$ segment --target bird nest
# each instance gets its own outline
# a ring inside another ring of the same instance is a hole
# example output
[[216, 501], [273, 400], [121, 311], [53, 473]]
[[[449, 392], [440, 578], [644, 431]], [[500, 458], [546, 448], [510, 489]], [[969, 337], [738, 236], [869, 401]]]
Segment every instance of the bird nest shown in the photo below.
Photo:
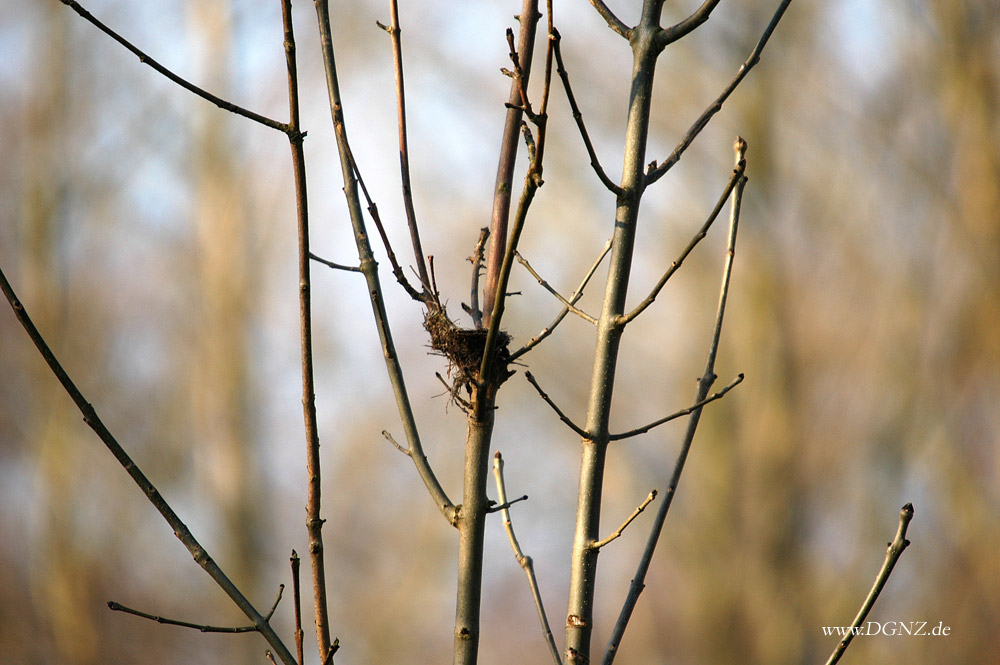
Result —
[[[452, 380], [451, 391], [452, 398], [460, 403], [459, 393], [464, 389], [466, 394], [471, 394], [473, 385], [477, 384], [486, 344], [487, 330], [483, 328], [462, 328], [455, 325], [446, 314], [443, 307], [431, 307], [424, 317], [424, 326], [430, 336], [432, 351], [449, 359], [448, 376]], [[493, 356], [495, 374], [501, 383], [512, 374], [506, 369], [512, 358], [509, 349], [510, 336], [502, 331], [498, 331]]]

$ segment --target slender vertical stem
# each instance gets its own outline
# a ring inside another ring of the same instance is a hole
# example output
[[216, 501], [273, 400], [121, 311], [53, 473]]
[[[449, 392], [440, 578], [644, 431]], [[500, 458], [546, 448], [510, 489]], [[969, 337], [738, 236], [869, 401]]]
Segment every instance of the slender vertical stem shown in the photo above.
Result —
[[322, 483], [319, 440], [315, 396], [314, 366], [312, 352], [312, 338], [310, 252], [309, 226], [303, 138], [300, 128], [297, 73], [293, 27], [290, 0], [282, 0], [282, 8], [288, 81], [290, 122], [289, 138], [293, 161], [298, 227], [298, 249], [302, 399], [306, 439], [308, 488], [306, 525], [309, 538], [309, 550], [312, 574], [316, 630], [320, 656], [325, 662], [331, 650], [331, 644], [322, 531], [324, 521], [321, 517], [321, 497]]
[[538, 13], [538, 0], [523, 0], [520, 18], [520, 28], [518, 42], [518, 53], [521, 80], [512, 80], [504, 127], [494, 193], [494, 199], [490, 230], [490, 238], [484, 287], [483, 324], [488, 327], [492, 316], [501, 269], [507, 248], [507, 230], [510, 208], [513, 177], [523, 113], [522, 108], [521, 90], [527, 90], [533, 50]]
[[301, 611], [300, 561], [300, 559], [293, 549], [290, 560], [291, 565], [293, 592], [293, 613], [295, 630], [294, 634], [296, 647], [296, 653], [298, 665], [304, 665], [304, 653], [303, 642], [304, 632], [302, 628]]
[[623, 313], [631, 267], [639, 206], [644, 186], [643, 174], [655, 64], [659, 52], [654, 40], [658, 27], [661, 2], [646, 0], [641, 21], [630, 33], [634, 61], [625, 144], [625, 155], [612, 242], [611, 259], [602, 312], [598, 322], [598, 331], [585, 430], [589, 435], [583, 438], [576, 527], [573, 546], [564, 661], [568, 664], [589, 662], [593, 624], [593, 611], [597, 564], [599, 550], [592, 545], [599, 540], [600, 514], [611, 402], [622, 329], [619, 320]]
[[392, 43], [397, 94], [397, 102], [399, 154], [403, 200], [412, 245], [419, 278], [423, 286], [423, 293], [428, 296], [432, 295], [430, 281], [419, 235], [410, 182], [409, 152], [408, 147], [401, 35], [398, 14], [398, 0], [390, 0], [391, 22], [389, 32]]

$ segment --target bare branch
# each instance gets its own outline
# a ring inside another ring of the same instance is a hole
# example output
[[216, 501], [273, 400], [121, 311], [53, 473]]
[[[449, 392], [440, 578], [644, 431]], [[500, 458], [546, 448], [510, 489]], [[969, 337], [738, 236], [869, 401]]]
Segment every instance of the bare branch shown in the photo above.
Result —
[[[321, 517], [322, 489], [319, 431], [316, 407], [312, 335], [311, 280], [311, 257], [305, 161], [301, 140], [290, 140], [293, 163], [296, 196], [300, 318], [299, 319], [303, 417], [306, 448], [307, 486], [306, 525], [309, 541], [317, 638], [321, 657], [325, 657], [330, 648], [330, 635], [322, 528], [325, 520]], [[290, 122], [293, 132], [290, 137], [299, 135], [299, 99], [291, 0], [283, 0], [281, 4], [287, 70]]]
[[470, 402], [461, 396], [460, 393], [462, 386], [460, 382], [456, 382], [450, 385], [439, 372], [435, 372], [435, 376], [445, 388], [452, 401], [464, 412], [468, 414], [470, 410], [471, 406]]
[[[651, 527], [644, 550], [629, 588], [628, 593], [607, 645], [602, 665], [611, 665], [616, 655], [624, 633], [641, 593], [645, 587], [645, 578], [687, 460], [702, 413], [702, 407], [697, 407], [692, 411], [684, 438], [663, 498]], [[729, 237], [716, 318], [703, 375], [699, 380], [694, 403], [703, 402], [716, 378], [715, 365], [727, 301], [737, 235], [742, 196], [747, 179], [742, 176], [732, 194]], [[736, 165], [744, 160], [747, 144], [741, 137], [734, 144]]]
[[128, 454], [108, 429], [93, 407], [84, 397], [56, 357], [32, 321], [4, 274], [0, 268], [0, 287], [12, 308], [16, 317], [53, 373], [82, 414], [84, 421], [97, 435], [168, 524], [177, 538], [183, 543], [198, 564], [235, 603], [278, 654], [285, 665], [294, 665], [295, 659], [264, 617], [225, 574]]
[[403, 61], [401, 38], [401, 29], [399, 24], [397, 0], [390, 0], [391, 26], [379, 26], [387, 31], [391, 38], [394, 63], [397, 103], [399, 155], [403, 202], [418, 274], [422, 284], [427, 285], [429, 281], [421, 243], [411, 189], [407, 132]]
[[[529, 351], [552, 333], [555, 328], [565, 317], [570, 311], [568, 307], [564, 307], [563, 309], [550, 324], [521, 348], [511, 354], [511, 361], [515, 360]], [[605, 244], [601, 252], [584, 277], [580, 284], [569, 299], [569, 303], [574, 304], [582, 297], [584, 289], [611, 248], [611, 240], [609, 239]]]
[[[123, 605], [114, 601], [108, 601], [107, 606], [113, 611], [118, 611], [154, 621], [161, 624], [190, 628], [206, 633], [229, 633], [227, 634], [257, 632], [258, 628], [253, 625], [232, 627], [228, 626], [213, 626], [172, 619], [140, 611]], [[284, 585], [279, 585], [279, 590], [275, 601], [265, 617], [265, 621], [270, 621], [283, 594]]]
[[594, 317], [575, 307], [574, 304], [565, 298], [560, 294], [532, 268], [530, 264], [519, 252], [515, 252], [516, 258], [529, 272], [538, 282], [542, 287], [558, 299], [571, 312], [592, 324], [596, 325], [597, 321]]
[[724, 103], [749, 72], [759, 61], [762, 52], [778, 23], [792, 0], [782, 0], [765, 30], [748, 57], [740, 67], [737, 74], [724, 90], [693, 124], [668, 158], [662, 163], [657, 166], [652, 165], [646, 175], [646, 185], [651, 184], [659, 179], [674, 165], [678, 162], [683, 154], [698, 135], [707, 125], [714, 115], [720, 111]]
[[179, 85], [190, 92], [214, 104], [222, 109], [239, 115], [276, 130], [286, 133], [292, 131], [289, 125], [272, 119], [239, 106], [220, 98], [193, 84], [166, 68], [95, 17], [87, 10], [77, 2], [73, 0], [59, 0], [65, 5], [71, 8], [80, 16], [92, 24], [119, 43], [132, 53], [137, 56], [140, 62], [147, 65], [171, 81]]
[[[532, 110], [525, 86], [525, 78], [520, 63], [520, 61], [515, 44], [513, 30], [508, 28], [505, 34], [509, 50], [509, 57], [514, 68], [510, 75], [517, 87], [520, 99], [519, 103], [513, 105], [526, 114], [530, 120], [535, 121], [536, 115]], [[508, 106], [512, 105], [509, 101]]]
[[290, 559], [292, 577], [293, 591], [293, 604], [296, 650], [298, 665], [304, 665], [304, 655], [303, 651], [304, 639], [304, 632], [302, 627], [301, 606], [300, 569], [300, 559], [293, 548]]
[[332, 262], [321, 257], [309, 251], [309, 258], [332, 269], [353, 272], [362, 272], [359, 266], [349, 266]]
[[480, 232], [480, 236], [473, 253], [468, 259], [473, 265], [470, 296], [470, 304], [466, 310], [472, 319], [473, 325], [477, 329], [482, 328], [482, 311], [479, 304], [479, 283], [482, 270], [482, 265], [486, 243], [489, 236], [489, 228], [483, 227]]
[[681, 266], [683, 262], [699, 242], [706, 237], [708, 231], [720, 213], [733, 189], [742, 177], [745, 169], [745, 162], [741, 162], [735, 169], [726, 187], [706, 221], [679, 256], [671, 265], [654, 287], [648, 296], [628, 314], [618, 320], [619, 325], [624, 326], [633, 320], [654, 302], [659, 293], [671, 277]]
[[719, 4], [720, 0], [705, 0], [701, 7], [685, 19], [670, 27], [662, 30], [657, 34], [656, 38], [657, 44], [661, 49], [685, 36], [707, 21], [714, 8]]
[[516, 559], [526, 574], [533, 599], [539, 616], [544, 638], [548, 646], [554, 662], [558, 665], [562, 663], [546, 614], [534, 571], [532, 558], [524, 554], [518, 542], [514, 532], [508, 507], [516, 501], [507, 502], [503, 468], [504, 463], [501, 454], [498, 450], [494, 456], [493, 470], [497, 488], [497, 494], [500, 505], [494, 509], [502, 511], [503, 524]]
[[382, 430], [382, 435], [398, 450], [404, 454], [408, 456], [412, 456], [411, 450], [403, 446], [397, 442], [387, 430]]
[[525, 372], [526, 378], [536, 390], [540, 396], [555, 412], [561, 420], [583, 439], [591, 439], [591, 436], [582, 428], [577, 425], [567, 416], [562, 411], [541, 388], [529, 370]]
[[[391, 265], [393, 274], [410, 297], [416, 301], [428, 303], [433, 301], [435, 292], [431, 288], [430, 283], [425, 281], [425, 277], [418, 272], [419, 277], [423, 283], [423, 292], [418, 292], [408, 281], [402, 268], [398, 262], [390, 243], [376, 205], [371, 198], [350, 147], [346, 143], [346, 152], [353, 169], [355, 177], [366, 202], [367, 209], [378, 232]], [[418, 265], [423, 268], [422, 260]]]
[[505, 501], [492, 506], [487, 511], [487, 513], [491, 513], [500, 512], [509, 509], [513, 505], [520, 502], [528, 500], [528, 495], [523, 495], [520, 497]]
[[568, 72], [565, 68], [561, 53], [560, 44], [561, 38], [557, 31], [554, 35], [554, 52], [557, 65], [557, 70], [564, 87], [573, 117], [576, 122], [589, 156], [591, 165], [601, 182], [616, 196], [621, 194], [621, 188], [609, 178], [601, 165], [584, 122], [582, 113], [577, 103], [570, 84]]
[[644, 500], [623, 523], [620, 527], [607, 537], [592, 544], [591, 549], [599, 549], [621, 536], [626, 528], [633, 522], [657, 496], [657, 492], [654, 488]]
[[910, 541], [906, 539], [906, 533], [908, 526], [914, 515], [914, 509], [911, 503], [906, 503], [900, 511], [898, 528], [893, 541], [889, 543], [884, 561], [871, 589], [854, 620], [850, 629], [836, 647], [825, 665], [833, 665], [838, 662], [849, 645], [858, 629], [865, 620], [877, 600], [902, 552], [909, 546]]
[[632, 30], [612, 12], [602, 0], [590, 0], [590, 4], [594, 7], [612, 30], [628, 40]]
[[632, 437], [645, 433], [658, 426], [675, 419], [688, 415], [709, 403], [717, 400], [721, 398], [733, 388], [744, 380], [744, 376], [741, 372], [736, 379], [719, 391], [686, 408], [641, 427], [621, 433], [609, 435], [609, 441], [614, 441]]

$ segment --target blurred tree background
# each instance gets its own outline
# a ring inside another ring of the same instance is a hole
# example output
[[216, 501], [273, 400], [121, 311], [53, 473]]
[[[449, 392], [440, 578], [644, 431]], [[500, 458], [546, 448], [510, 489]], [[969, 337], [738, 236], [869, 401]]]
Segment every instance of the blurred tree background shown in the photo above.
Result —
[[[794, 3], [758, 66], [678, 167], [647, 196], [631, 292], [637, 303], [697, 230], [729, 175], [735, 135], [748, 139], [749, 177], [719, 379], [746, 372], [746, 382], [707, 412], [619, 663], [817, 663], [837, 642], [821, 626], [849, 624], [880, 564], [903, 502], [915, 503], [910, 545], [870, 619], [951, 625], [949, 637], [869, 637], [853, 642], [849, 662], [1000, 662], [1000, 185], [1000, 2], [876, 2]], [[289, 550], [306, 551], [292, 181], [284, 137], [218, 110], [164, 80], [58, 2], [0, 5], [0, 261], [43, 333], [99, 413], [223, 567], [265, 608], [288, 577]], [[85, 426], [11, 315], [2, 314], [0, 332], [0, 660], [14, 664], [265, 662], [260, 638], [201, 634], [108, 611], [108, 599], [168, 617], [221, 625], [243, 623]], [[452, 644], [454, 540], [409, 464], [379, 433], [400, 431], [360, 276], [317, 268], [313, 285], [333, 624], [343, 663], [447, 663]], [[469, 255], [487, 220], [507, 87], [505, 31], [516, 6], [433, 2], [402, 6], [417, 214], [453, 318], [468, 299]], [[262, 0], [138, 3], [92, 0], [87, 8], [172, 70], [232, 101], [280, 119], [286, 115], [279, 4]], [[513, 511], [522, 544], [533, 558], [557, 637], [564, 614], [579, 445], [517, 372], [500, 394], [496, 442], [506, 458], [508, 493], [532, 497]], [[702, 366], [715, 302], [725, 234], [716, 229], [625, 339], [615, 419], [626, 430], [688, 405]], [[521, 253], [562, 293], [571, 292], [610, 233], [614, 204], [591, 171], [561, 90], [553, 92], [546, 178], [525, 232]], [[339, 64], [354, 152], [398, 248], [407, 244], [400, 208], [390, 47], [376, 20], [387, 20], [387, 2], [334, 6]], [[745, 59], [776, 3], [722, 3], [706, 25], [662, 55], [651, 154], [662, 159]], [[577, 97], [608, 174], [617, 175], [631, 53], [586, 3], [556, 3], [556, 19]], [[341, 263], [356, 262], [343, 204], [311, 5], [299, 2], [296, 16], [316, 254]], [[459, 485], [465, 421], [434, 377], [444, 361], [429, 355], [418, 306], [390, 286], [389, 308], [429, 455], [450, 491]], [[542, 663], [548, 660], [526, 586], [497, 519], [488, 529], [482, 663]], [[610, 532], [670, 471], [682, 429], [675, 425], [614, 445], [604, 523]], [[555, 400], [573, 416], [582, 415], [594, 332], [572, 318], [524, 360]], [[642, 517], [601, 555], [597, 643], [602, 644], [619, 610], [645, 537]], [[560, 306], [521, 270], [506, 320], [518, 346], [547, 324]], [[697, 2], [671, 2], [664, 23], [688, 15]], [[288, 598], [277, 610], [283, 635], [292, 636]]]

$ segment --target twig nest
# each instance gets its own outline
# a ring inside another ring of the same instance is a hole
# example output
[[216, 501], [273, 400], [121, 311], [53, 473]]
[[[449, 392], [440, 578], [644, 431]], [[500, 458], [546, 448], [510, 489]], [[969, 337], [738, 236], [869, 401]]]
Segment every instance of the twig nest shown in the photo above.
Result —
[[[448, 376], [454, 381], [453, 394], [463, 387], [471, 395], [471, 387], [478, 379], [487, 337], [487, 330], [483, 328], [462, 328], [455, 325], [447, 315], [443, 307], [431, 307], [425, 315], [424, 326], [430, 336], [432, 350], [448, 359]], [[498, 331], [493, 360], [496, 364], [496, 375], [502, 383], [510, 374], [507, 369], [510, 359], [509, 343], [511, 337], [503, 331]]]

